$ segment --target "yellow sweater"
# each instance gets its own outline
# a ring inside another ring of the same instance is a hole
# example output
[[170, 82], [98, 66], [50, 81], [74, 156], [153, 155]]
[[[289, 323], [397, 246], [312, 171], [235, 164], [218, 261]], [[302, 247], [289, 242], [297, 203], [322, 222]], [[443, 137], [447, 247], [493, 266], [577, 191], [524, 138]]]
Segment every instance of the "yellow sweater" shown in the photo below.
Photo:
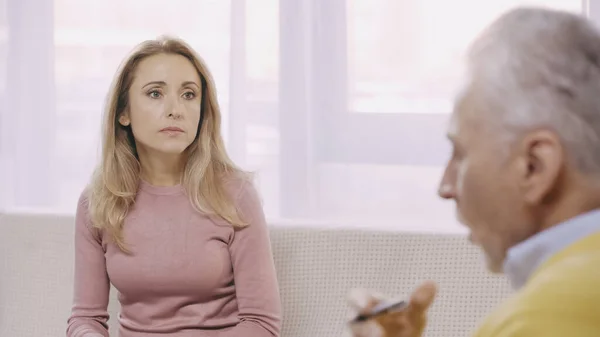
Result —
[[553, 256], [539, 267], [521, 290], [508, 300], [486, 319], [484, 323], [474, 336], [481, 337], [600, 337], [600, 233], [587, 237], [574, 243]]

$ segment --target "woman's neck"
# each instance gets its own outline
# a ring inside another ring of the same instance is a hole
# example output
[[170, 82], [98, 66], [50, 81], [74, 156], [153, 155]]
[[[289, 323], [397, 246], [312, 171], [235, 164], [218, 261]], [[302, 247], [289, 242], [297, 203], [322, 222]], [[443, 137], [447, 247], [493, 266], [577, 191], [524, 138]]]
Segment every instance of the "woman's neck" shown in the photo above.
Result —
[[144, 155], [140, 154], [139, 158], [141, 166], [141, 179], [154, 186], [172, 186], [180, 184], [185, 164], [185, 161], [182, 155]]

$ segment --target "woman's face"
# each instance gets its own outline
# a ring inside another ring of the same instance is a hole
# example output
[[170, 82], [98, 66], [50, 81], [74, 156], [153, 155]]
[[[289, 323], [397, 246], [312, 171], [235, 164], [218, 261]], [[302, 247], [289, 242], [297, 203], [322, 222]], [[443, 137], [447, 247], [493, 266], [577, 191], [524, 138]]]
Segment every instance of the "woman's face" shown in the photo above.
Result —
[[119, 123], [125, 126], [130, 125], [133, 133], [138, 153], [145, 155], [181, 155], [186, 148], [193, 142], [197, 134], [201, 111], [201, 82], [197, 70], [191, 62], [183, 56], [175, 54], [159, 54], [143, 59], [138, 65], [128, 92], [129, 104], [125, 111], [119, 118]]

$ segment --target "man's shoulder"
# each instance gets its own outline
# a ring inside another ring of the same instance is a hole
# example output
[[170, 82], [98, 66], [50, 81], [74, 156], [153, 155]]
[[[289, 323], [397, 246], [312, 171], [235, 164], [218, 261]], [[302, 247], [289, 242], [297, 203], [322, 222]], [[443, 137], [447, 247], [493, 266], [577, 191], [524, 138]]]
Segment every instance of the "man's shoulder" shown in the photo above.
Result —
[[597, 318], [600, 318], [600, 274], [600, 249], [596, 249], [566, 256], [547, 264], [538, 270], [521, 290], [514, 295], [513, 305], [515, 313], [531, 312], [552, 314], [557, 313], [580, 313], [584, 315], [591, 311], [597, 313]]
[[562, 311], [553, 309], [540, 311], [520, 310], [511, 310], [510, 312], [500, 313], [496, 312], [488, 317], [484, 323], [474, 335], [474, 337], [530, 337], [534, 336], [555, 337], [575, 336], [580, 337], [596, 337], [600, 336], [600, 323], [597, 312], [579, 312], [571, 310]]
[[502, 304], [487, 318], [476, 336], [480, 337], [516, 337], [542, 334], [546, 336], [560, 336], [559, 332], [571, 329], [584, 329], [581, 336], [586, 336], [585, 329], [592, 329], [596, 336], [600, 336], [600, 269], [600, 250], [593, 250], [570, 256], [565, 257], [541, 268], [529, 281], [525, 286]]
[[592, 249], [572, 250], [572, 254], [565, 254], [549, 261], [543, 265], [535, 272], [522, 290], [518, 292], [515, 296], [523, 302], [523, 305], [541, 303], [558, 299], [566, 301], [579, 300], [582, 295], [585, 298], [596, 298], [600, 297], [600, 267], [600, 241], [598, 246]]

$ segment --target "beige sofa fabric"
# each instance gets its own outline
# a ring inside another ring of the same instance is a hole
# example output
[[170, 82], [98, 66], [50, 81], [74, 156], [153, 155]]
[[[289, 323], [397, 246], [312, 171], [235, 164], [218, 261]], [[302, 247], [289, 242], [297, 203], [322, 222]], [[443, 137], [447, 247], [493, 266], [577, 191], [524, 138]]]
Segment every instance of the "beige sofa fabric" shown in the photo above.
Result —
[[[511, 292], [504, 277], [490, 276], [485, 270], [479, 252], [468, 244], [462, 236], [367, 231], [346, 229], [323, 229], [272, 225], [271, 235], [284, 309], [283, 337], [331, 337], [346, 336], [345, 322], [349, 316], [344, 297], [349, 288], [356, 286], [375, 288], [390, 294], [406, 294], [422, 280], [432, 279], [440, 283], [440, 295], [432, 309], [429, 327], [425, 335], [429, 337], [466, 337], [486, 313]], [[72, 293], [72, 243], [73, 217], [42, 215], [2, 215], [0, 219], [0, 337], [48, 337], [63, 336], [70, 309]], [[111, 295], [111, 336], [115, 336], [118, 305], [115, 290]]]

